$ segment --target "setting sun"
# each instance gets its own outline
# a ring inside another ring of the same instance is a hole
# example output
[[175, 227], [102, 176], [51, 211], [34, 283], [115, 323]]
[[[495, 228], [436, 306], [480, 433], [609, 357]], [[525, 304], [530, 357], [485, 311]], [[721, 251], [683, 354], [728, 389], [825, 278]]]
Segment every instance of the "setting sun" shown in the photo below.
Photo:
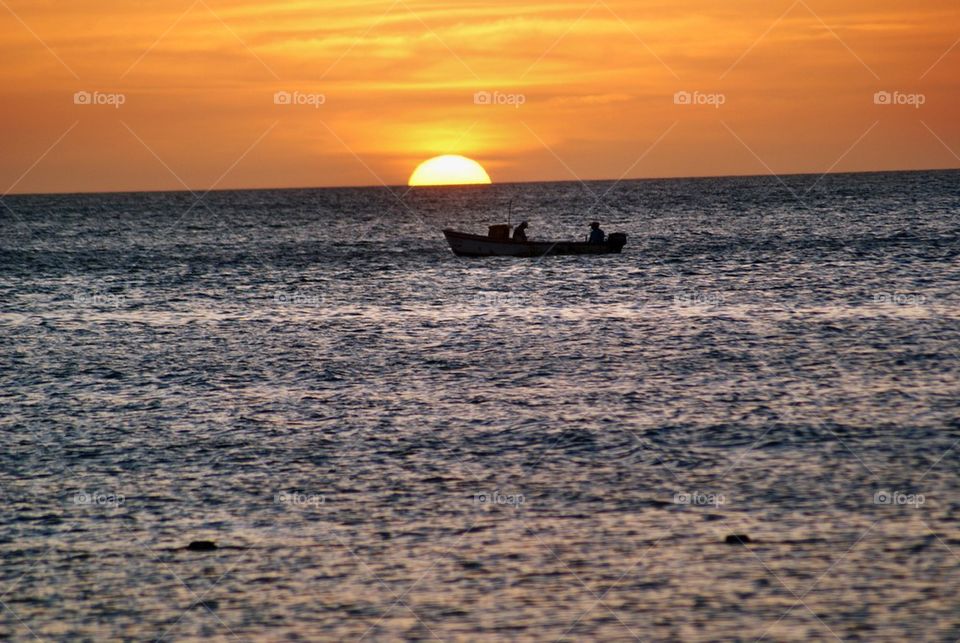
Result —
[[474, 160], [458, 155], [444, 155], [432, 158], [420, 164], [412, 174], [408, 182], [410, 186], [434, 186], [491, 184], [491, 179], [482, 166]]

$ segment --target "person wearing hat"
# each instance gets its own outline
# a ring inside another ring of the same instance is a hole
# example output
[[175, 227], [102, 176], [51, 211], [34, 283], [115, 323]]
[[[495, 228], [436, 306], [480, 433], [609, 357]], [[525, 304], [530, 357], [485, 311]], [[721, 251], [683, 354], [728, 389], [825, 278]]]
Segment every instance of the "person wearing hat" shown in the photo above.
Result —
[[590, 224], [591, 230], [588, 240], [590, 244], [601, 244], [605, 243], [605, 233], [600, 227], [600, 223], [595, 221]]
[[528, 224], [525, 220], [518, 225], [514, 231], [513, 236], [513, 241], [520, 242], [526, 242], [527, 240], [526, 232], [525, 232], [528, 227]]

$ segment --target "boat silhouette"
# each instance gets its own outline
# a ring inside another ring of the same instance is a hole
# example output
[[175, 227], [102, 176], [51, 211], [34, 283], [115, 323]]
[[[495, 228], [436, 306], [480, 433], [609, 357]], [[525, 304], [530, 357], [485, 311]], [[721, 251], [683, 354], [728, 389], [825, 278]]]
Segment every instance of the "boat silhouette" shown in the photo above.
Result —
[[517, 257], [538, 257], [550, 255], [587, 255], [620, 254], [626, 242], [626, 235], [622, 233], [610, 233], [603, 243], [592, 243], [585, 241], [516, 241], [510, 238], [510, 225], [490, 225], [488, 235], [477, 235], [449, 229], [442, 230], [446, 239], [455, 255], [465, 257], [483, 257], [494, 256]]

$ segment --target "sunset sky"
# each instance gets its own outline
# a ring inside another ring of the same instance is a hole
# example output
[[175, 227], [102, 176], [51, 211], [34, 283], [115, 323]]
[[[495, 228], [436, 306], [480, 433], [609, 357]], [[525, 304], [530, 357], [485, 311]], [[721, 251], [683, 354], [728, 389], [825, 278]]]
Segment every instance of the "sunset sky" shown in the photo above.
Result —
[[[598, 0], [594, 2], [490, 0], [485, 2], [249, 0], [0, 0], [0, 44], [2, 48], [0, 193], [404, 184], [419, 162], [439, 154], [462, 154], [481, 162], [495, 182], [939, 168], [960, 168], [960, 5], [954, 0], [753, 0], [729, 2], [710, 0]], [[875, 104], [875, 92], [889, 92], [892, 104]], [[676, 92], [688, 92], [694, 105], [675, 103]]]

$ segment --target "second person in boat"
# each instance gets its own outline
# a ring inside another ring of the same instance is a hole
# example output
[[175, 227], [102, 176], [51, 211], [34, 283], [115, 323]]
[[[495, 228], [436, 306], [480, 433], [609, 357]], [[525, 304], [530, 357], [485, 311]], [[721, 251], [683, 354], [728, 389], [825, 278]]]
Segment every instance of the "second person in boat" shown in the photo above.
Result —
[[527, 240], [526, 229], [528, 228], [528, 224], [526, 221], [522, 221], [516, 228], [513, 233], [513, 241], [518, 242], [526, 242]]

